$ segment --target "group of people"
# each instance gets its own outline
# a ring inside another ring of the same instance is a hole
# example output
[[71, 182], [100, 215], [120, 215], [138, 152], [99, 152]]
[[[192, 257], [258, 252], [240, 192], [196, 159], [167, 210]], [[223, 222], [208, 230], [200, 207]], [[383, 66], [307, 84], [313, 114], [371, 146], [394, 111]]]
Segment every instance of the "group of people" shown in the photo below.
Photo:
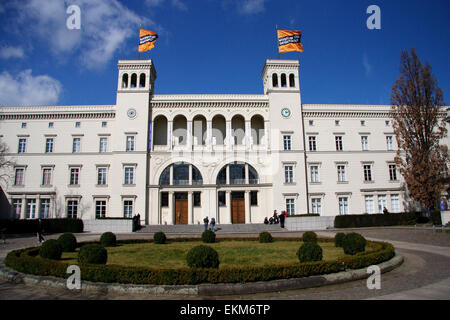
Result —
[[281, 228], [285, 228], [284, 227], [285, 218], [287, 217], [287, 213], [286, 211], [282, 211], [280, 215], [278, 215], [276, 210], [274, 210], [274, 212], [273, 216], [268, 219], [269, 218], [265, 217], [264, 222], [264, 224], [276, 224], [280, 223]]
[[211, 231], [215, 232], [215, 219], [213, 216], [209, 222], [209, 220], [207, 216], [203, 219], [204, 225], [204, 229], [205, 231], [208, 230], [208, 225], [210, 225], [210, 227]]

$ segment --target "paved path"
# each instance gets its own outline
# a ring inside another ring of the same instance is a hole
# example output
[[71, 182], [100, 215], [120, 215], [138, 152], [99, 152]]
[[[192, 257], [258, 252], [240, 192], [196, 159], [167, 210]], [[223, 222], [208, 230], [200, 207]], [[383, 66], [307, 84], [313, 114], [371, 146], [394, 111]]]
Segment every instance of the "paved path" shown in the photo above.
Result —
[[[334, 299], [338, 300], [345, 299], [450, 299], [450, 234], [439, 234], [430, 230], [414, 230], [410, 228], [379, 228], [375, 229], [358, 229], [357, 231], [369, 239], [388, 241], [393, 243], [399, 253], [404, 256], [405, 262], [398, 268], [381, 276], [381, 290], [368, 290], [364, 280], [323, 287], [271, 293], [267, 293], [237, 296], [226, 296], [208, 297], [208, 299], [279, 299], [286, 300], [313, 299], [317, 300]], [[96, 300], [137, 299], [141, 300], [180, 299], [175, 296], [163, 296], [122, 295], [116, 294], [104, 295], [100, 293], [78, 293], [67, 290], [39, 287], [37, 291], [35, 286], [11, 283], [0, 280], [0, 300], [18, 299], [23, 300], [39, 299], [52, 300], [68, 299], [73, 300]], [[225, 226], [217, 232], [217, 237], [234, 236], [255, 236], [259, 231], [269, 227], [274, 235], [286, 237], [296, 236], [300, 237], [303, 232], [292, 232], [275, 226], [253, 225], [239, 229]], [[7, 252], [15, 248], [22, 248], [36, 245], [35, 236], [7, 239], [7, 244], [0, 244], [0, 261], [4, 258]], [[198, 236], [203, 229], [197, 230], [200, 226], [193, 226], [193, 228], [175, 229], [171, 230], [165, 229], [168, 237], [189, 236]], [[131, 234], [119, 234], [117, 239], [142, 238], [152, 238], [152, 233], [139, 232]], [[87, 241], [99, 239], [99, 234], [77, 234], [78, 241]], [[319, 236], [331, 237], [340, 230], [318, 231]], [[204, 297], [185, 297], [189, 299], [204, 299]], [[146, 230], [153, 232], [159, 231], [150, 227]], [[58, 238], [57, 234], [47, 238]], [[169, 228], [174, 226], [163, 226]]]

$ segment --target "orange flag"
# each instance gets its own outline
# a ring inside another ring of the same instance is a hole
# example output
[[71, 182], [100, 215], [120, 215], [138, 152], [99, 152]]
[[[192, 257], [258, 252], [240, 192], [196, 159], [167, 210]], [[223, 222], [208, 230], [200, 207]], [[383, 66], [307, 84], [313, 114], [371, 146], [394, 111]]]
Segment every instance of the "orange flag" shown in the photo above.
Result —
[[155, 44], [154, 44], [158, 36], [157, 34], [151, 31], [140, 29], [139, 51], [140, 52], [142, 52], [150, 50], [154, 48]]
[[304, 52], [303, 51], [303, 47], [301, 43], [301, 31], [297, 30], [277, 30], [278, 40], [279, 53], [294, 51]]

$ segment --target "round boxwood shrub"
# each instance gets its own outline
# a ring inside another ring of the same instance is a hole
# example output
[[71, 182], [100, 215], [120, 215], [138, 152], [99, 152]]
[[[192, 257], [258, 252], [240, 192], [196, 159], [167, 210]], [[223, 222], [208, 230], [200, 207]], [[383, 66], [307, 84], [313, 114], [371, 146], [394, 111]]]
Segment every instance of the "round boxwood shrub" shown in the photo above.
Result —
[[312, 242], [317, 243], [317, 235], [316, 233], [311, 231], [306, 231], [308, 232], [303, 233], [302, 237], [302, 241], [306, 243], [307, 242]]
[[347, 254], [353, 255], [359, 252], [365, 252], [366, 240], [364, 237], [357, 233], [350, 233], [346, 235], [344, 239], [343, 244], [344, 253]]
[[106, 264], [107, 260], [107, 251], [102, 245], [98, 244], [86, 244], [81, 247], [78, 256], [78, 262], [84, 264]]
[[200, 245], [189, 250], [187, 254], [186, 259], [188, 266], [192, 268], [219, 268], [219, 256], [216, 250], [208, 246]]
[[323, 254], [322, 248], [315, 242], [306, 242], [298, 249], [297, 253], [297, 257], [301, 263], [303, 262], [318, 261], [322, 260]]
[[51, 239], [46, 241], [42, 244], [42, 245], [40, 249], [39, 254], [42, 258], [57, 260], [59, 260], [61, 257], [63, 251], [62, 247], [57, 240]]
[[63, 234], [58, 238], [57, 242], [58, 241], [62, 248], [63, 252], [73, 252], [76, 250], [77, 246], [77, 241], [75, 236], [71, 233], [68, 232]]
[[154, 235], [153, 240], [154, 238], [154, 243], [159, 244], [165, 244], [166, 242], [166, 237], [164, 233], [162, 232], [156, 232]]
[[202, 234], [202, 241], [205, 243], [215, 243], [216, 237], [215, 233], [213, 231], [209, 230], [205, 230]]
[[259, 242], [262, 243], [269, 243], [273, 242], [273, 238], [269, 232], [261, 232], [259, 235]]
[[336, 234], [334, 239], [335, 243], [335, 246], [338, 247], [343, 247], [343, 243], [345, 239], [346, 235], [346, 234], [341, 232]]
[[100, 240], [101, 245], [102, 245], [105, 247], [112, 247], [116, 246], [116, 237], [114, 233], [110, 232], [106, 232], [101, 235]]

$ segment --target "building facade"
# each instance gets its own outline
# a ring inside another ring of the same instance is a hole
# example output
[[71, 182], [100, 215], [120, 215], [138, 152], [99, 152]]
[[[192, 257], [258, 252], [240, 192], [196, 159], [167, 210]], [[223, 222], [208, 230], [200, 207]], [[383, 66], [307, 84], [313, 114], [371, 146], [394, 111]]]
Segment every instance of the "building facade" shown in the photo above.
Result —
[[262, 71], [263, 95], [159, 95], [153, 92], [156, 73], [152, 60], [119, 60], [116, 105], [71, 106], [0, 107], [0, 136], [9, 147], [8, 155], [15, 164], [8, 172], [10, 178], [2, 187], [11, 205], [10, 217], [24, 219], [40, 217], [76, 217], [84, 219], [107, 217], [131, 217], [139, 213], [144, 224], [199, 224], [205, 216], [214, 217], [218, 223], [260, 223], [267, 217], [285, 210], [290, 214], [318, 213], [324, 215], [379, 213], [386, 207], [391, 213], [404, 211], [405, 187], [394, 161], [397, 146], [389, 114], [390, 106], [376, 105], [326, 105], [302, 104], [299, 82], [299, 62], [295, 60], [267, 60]]

